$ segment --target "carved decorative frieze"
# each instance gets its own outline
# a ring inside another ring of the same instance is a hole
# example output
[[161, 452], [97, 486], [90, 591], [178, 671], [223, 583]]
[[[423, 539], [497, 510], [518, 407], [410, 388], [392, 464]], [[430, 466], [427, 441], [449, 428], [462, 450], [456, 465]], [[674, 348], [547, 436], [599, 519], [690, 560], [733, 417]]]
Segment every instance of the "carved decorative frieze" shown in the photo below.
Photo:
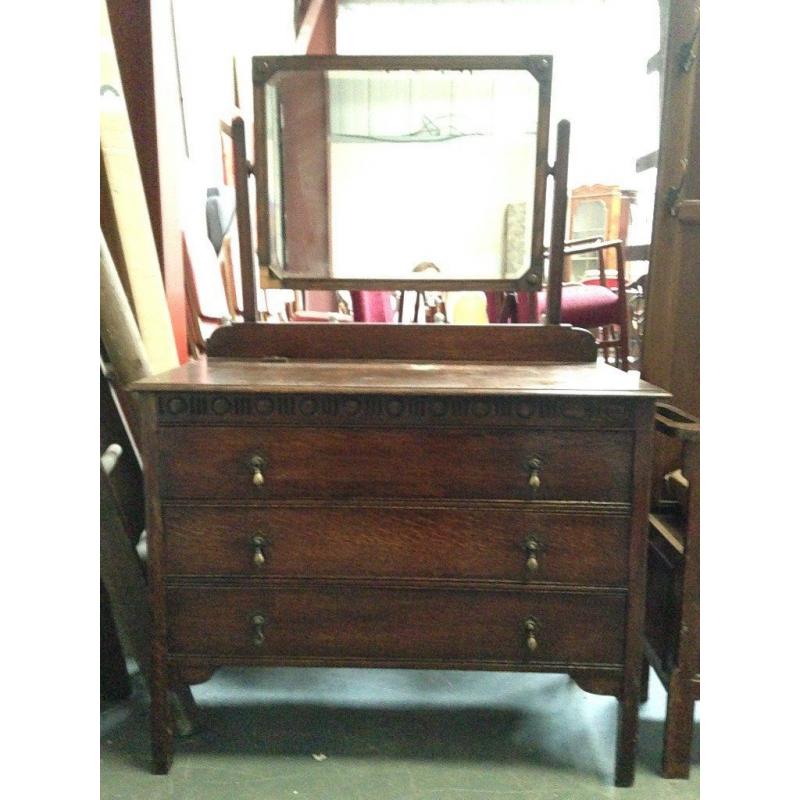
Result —
[[164, 423], [190, 421], [253, 423], [261, 421], [283, 424], [307, 424], [317, 422], [329, 424], [382, 424], [396, 422], [407, 425], [435, 422], [445, 425], [468, 425], [472, 423], [521, 427], [544, 425], [588, 427], [598, 426], [627, 427], [632, 424], [630, 408], [626, 404], [602, 398], [542, 397], [398, 396], [386, 395], [276, 394], [241, 394], [177, 393], [158, 395], [159, 418]]

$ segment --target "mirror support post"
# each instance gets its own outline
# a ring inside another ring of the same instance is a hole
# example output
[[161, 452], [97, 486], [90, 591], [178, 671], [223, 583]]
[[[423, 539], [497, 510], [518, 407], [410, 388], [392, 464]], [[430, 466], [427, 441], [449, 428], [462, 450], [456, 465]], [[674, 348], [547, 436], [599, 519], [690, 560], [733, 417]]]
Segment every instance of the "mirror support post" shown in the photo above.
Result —
[[245, 322], [255, 322], [257, 318], [257, 300], [258, 278], [255, 267], [249, 197], [249, 182], [250, 166], [246, 157], [246, 144], [244, 120], [238, 115], [232, 120], [231, 131], [235, 196], [241, 272], [243, 316]]
[[557, 325], [561, 323], [561, 299], [563, 275], [566, 228], [568, 163], [570, 130], [569, 120], [561, 120], [557, 127], [556, 159], [553, 170], [554, 184], [553, 213], [551, 227], [547, 289], [547, 323]]

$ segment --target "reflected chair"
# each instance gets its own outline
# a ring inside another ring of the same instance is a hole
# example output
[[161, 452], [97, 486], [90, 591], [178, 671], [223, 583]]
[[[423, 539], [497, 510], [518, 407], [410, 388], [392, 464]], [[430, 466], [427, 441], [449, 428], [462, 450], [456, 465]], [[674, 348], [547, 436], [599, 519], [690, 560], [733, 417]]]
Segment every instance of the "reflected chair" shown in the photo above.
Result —
[[[423, 290], [416, 290], [414, 308], [411, 322], [420, 323], [420, 310], [423, 310], [423, 322], [432, 322], [437, 321], [448, 322], [446, 305], [443, 293], [433, 293], [433, 298], [429, 297], [429, 293]], [[440, 269], [434, 262], [424, 261], [417, 264], [413, 269], [413, 273], [433, 272], [441, 273]], [[399, 294], [398, 307], [398, 322], [403, 323], [404, 316], [406, 292], [402, 290]]]
[[[609, 350], [614, 350], [616, 366], [627, 372], [629, 360], [627, 298], [625, 288], [624, 248], [621, 240], [604, 240], [595, 238], [587, 240], [573, 240], [565, 243], [565, 256], [596, 252], [598, 256], [599, 277], [595, 280], [574, 284], [563, 284], [561, 291], [561, 322], [576, 327], [598, 330], [597, 344], [608, 361]], [[490, 322], [498, 323], [527, 321], [539, 322], [547, 306], [547, 289], [535, 293], [487, 293], [487, 312]], [[605, 252], [612, 249], [616, 255], [617, 275], [614, 279], [606, 274]]]

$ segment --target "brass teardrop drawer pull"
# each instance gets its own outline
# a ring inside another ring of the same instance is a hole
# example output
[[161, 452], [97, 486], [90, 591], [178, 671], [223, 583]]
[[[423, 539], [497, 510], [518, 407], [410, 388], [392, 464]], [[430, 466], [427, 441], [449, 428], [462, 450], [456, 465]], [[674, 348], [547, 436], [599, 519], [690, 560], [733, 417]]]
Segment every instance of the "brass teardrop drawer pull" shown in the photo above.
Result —
[[541, 478], [540, 474], [543, 467], [543, 461], [539, 456], [535, 456], [528, 459], [527, 466], [529, 473], [529, 484], [535, 493], [539, 490], [541, 483]]
[[535, 573], [539, 568], [540, 564], [539, 560], [540, 556], [541, 547], [537, 539], [532, 534], [524, 540], [524, 547], [527, 554], [526, 567], [529, 573]]
[[253, 562], [254, 566], [259, 567], [263, 566], [266, 560], [266, 556], [265, 551], [268, 544], [267, 540], [263, 536], [252, 536], [251, 543], [253, 550]]
[[254, 486], [259, 487], [263, 486], [264, 483], [263, 470], [265, 466], [265, 460], [260, 456], [255, 455], [250, 460], [250, 467], [252, 475], [252, 481]]
[[257, 611], [256, 613], [252, 614], [250, 619], [253, 629], [253, 636], [252, 641], [253, 645], [259, 647], [263, 645], [265, 638], [263, 628], [266, 622], [265, 615]]
[[524, 626], [526, 633], [526, 644], [528, 651], [532, 653], [536, 651], [539, 645], [536, 635], [540, 631], [541, 626], [537, 619], [530, 617], [525, 621]]

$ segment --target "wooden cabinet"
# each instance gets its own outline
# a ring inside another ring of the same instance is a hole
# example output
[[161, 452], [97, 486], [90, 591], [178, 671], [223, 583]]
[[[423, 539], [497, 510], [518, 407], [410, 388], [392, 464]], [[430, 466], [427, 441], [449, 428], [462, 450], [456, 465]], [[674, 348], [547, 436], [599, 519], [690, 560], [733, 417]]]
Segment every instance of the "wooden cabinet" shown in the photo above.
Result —
[[[168, 771], [173, 749], [166, 690], [171, 681], [199, 682], [225, 664], [435, 668], [565, 672], [585, 689], [618, 697], [620, 714], [616, 777], [619, 786], [633, 781], [642, 642], [646, 537], [653, 403], [665, 393], [631, 375], [596, 362], [591, 346], [577, 363], [487, 363], [473, 350], [474, 363], [446, 361], [448, 326], [385, 326], [388, 337], [420, 337], [430, 344], [421, 350], [396, 342], [407, 357], [393, 361], [337, 360], [337, 346], [353, 334], [342, 326], [326, 327], [330, 358], [303, 362], [273, 359], [275, 352], [291, 352], [289, 344], [268, 344], [274, 338], [312, 336], [297, 326], [250, 326], [251, 348], [262, 355], [248, 360], [214, 357], [135, 384], [143, 405], [152, 599], [154, 612], [153, 756], [156, 772]], [[520, 343], [542, 336], [592, 337], [586, 332], [518, 325]]]
[[[594, 184], [578, 187], [570, 192], [569, 205], [568, 240], [582, 239], [592, 237], [601, 237], [606, 240], [620, 239], [626, 242], [630, 217], [630, 207], [635, 197], [635, 193], [629, 190], [622, 190], [619, 186]], [[598, 253], [587, 253], [580, 255], [570, 256], [565, 259], [564, 280], [579, 282], [587, 278], [596, 277], [598, 268]], [[616, 253], [609, 249], [605, 254], [607, 270], [617, 270]]]

